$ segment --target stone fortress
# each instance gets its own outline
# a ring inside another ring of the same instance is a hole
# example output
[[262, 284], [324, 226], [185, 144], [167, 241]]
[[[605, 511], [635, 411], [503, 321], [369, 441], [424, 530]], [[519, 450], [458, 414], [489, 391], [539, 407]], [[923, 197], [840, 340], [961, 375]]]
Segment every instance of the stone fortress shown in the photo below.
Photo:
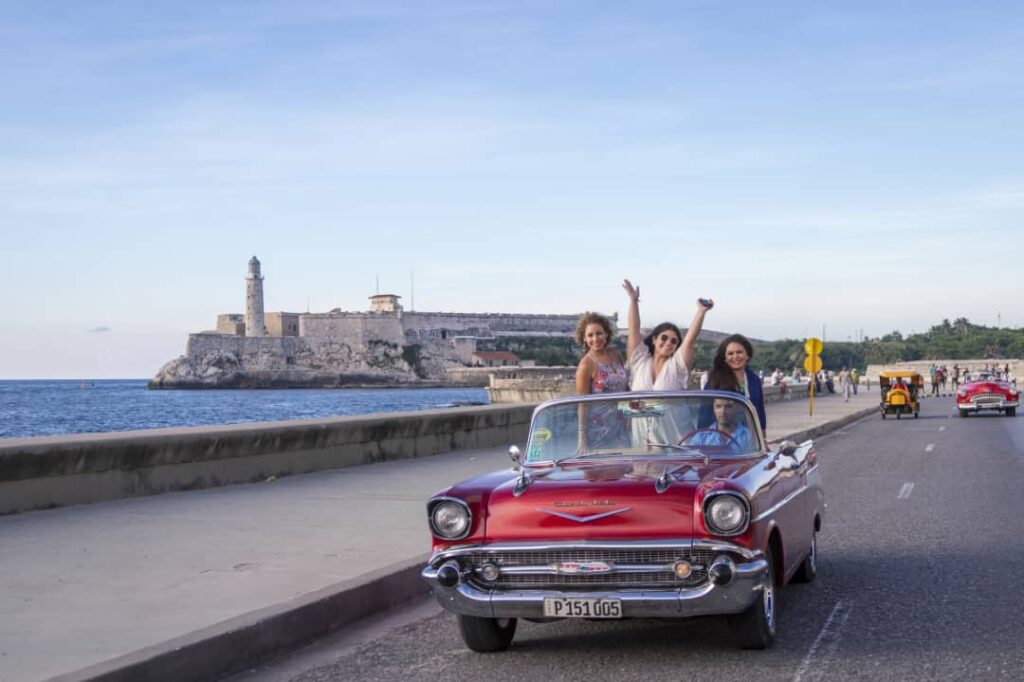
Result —
[[483, 314], [405, 311], [394, 293], [370, 296], [370, 310], [359, 313], [335, 309], [324, 313], [264, 312], [262, 264], [255, 256], [248, 263], [245, 313], [218, 314], [215, 330], [189, 334], [185, 354], [165, 364], [150, 382], [150, 388], [183, 388], [344, 387], [394, 385], [440, 385], [451, 383], [452, 370], [470, 366], [478, 343], [500, 336], [572, 336], [579, 315]]

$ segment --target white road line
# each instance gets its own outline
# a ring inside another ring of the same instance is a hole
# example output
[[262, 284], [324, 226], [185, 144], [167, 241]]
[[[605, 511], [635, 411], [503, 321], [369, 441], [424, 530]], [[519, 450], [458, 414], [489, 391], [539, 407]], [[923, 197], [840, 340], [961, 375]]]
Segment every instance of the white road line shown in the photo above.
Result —
[[905, 482], [897, 496], [897, 499], [908, 499], [914, 489], [915, 483], [911, 482]]
[[926, 446], [925, 451], [926, 452], [930, 452], [934, 450], [935, 448], [935, 443], [931, 443]]
[[945, 430], [946, 428], [945, 426], [941, 426], [940, 428], [939, 426], [939, 431], [941, 432]]
[[841, 637], [841, 631], [849, 616], [850, 609], [841, 601], [836, 604], [795, 674], [793, 681], [798, 682], [809, 679], [823, 677], [824, 670], [812, 671], [810, 666], [817, 661], [825, 661], [836, 649]]

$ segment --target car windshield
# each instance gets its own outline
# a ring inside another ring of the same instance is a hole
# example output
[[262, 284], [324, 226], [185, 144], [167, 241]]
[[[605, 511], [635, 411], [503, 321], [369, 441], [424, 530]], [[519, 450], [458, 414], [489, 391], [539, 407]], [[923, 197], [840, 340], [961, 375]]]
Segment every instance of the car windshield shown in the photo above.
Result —
[[728, 394], [703, 392], [676, 395], [640, 394], [615, 394], [601, 399], [559, 401], [542, 407], [535, 414], [531, 428], [526, 459], [527, 463], [603, 457], [656, 456], [731, 457], [754, 454], [763, 451], [755, 417], [746, 401]]

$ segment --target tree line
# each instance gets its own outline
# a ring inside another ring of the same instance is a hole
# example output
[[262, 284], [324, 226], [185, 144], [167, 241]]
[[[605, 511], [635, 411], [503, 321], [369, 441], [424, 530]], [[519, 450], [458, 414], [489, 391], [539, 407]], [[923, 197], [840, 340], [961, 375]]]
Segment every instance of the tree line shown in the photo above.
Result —
[[[838, 370], [845, 366], [863, 369], [870, 364], [886, 364], [899, 361], [930, 360], [989, 359], [994, 360], [1024, 357], [1024, 329], [988, 327], [971, 323], [967, 318], [962, 317], [952, 321], [946, 319], [924, 332], [904, 336], [897, 330], [876, 338], [867, 338], [858, 342], [826, 341], [821, 357], [825, 369]], [[547, 366], [577, 365], [583, 351], [568, 337], [500, 337], [494, 340], [494, 350], [511, 351], [523, 360], [534, 360], [538, 365]], [[770, 372], [777, 367], [788, 373], [795, 367], [801, 367], [805, 356], [803, 339], [785, 339], [755, 344], [755, 356], [750, 364], [752, 369]], [[718, 343], [698, 341], [695, 367], [703, 369], [710, 367]], [[617, 337], [612, 343], [624, 354], [625, 341]]]

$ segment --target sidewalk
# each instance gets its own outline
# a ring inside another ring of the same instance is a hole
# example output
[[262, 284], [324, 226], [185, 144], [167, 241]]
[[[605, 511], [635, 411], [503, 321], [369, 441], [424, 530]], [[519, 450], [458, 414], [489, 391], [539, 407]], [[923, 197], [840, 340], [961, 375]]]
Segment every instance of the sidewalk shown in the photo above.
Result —
[[[388, 606], [381, 596], [394, 601], [426, 589], [417, 573], [430, 548], [424, 503], [432, 493], [460, 479], [510, 465], [505, 448], [448, 453], [418, 460], [406, 460], [291, 477], [263, 483], [167, 494], [0, 517], [0, 682], [20, 682], [60, 676], [66, 679], [137, 679], [156, 670], [162, 674], [151, 679], [209, 678], [227, 652], [253, 658], [292, 636], [301, 637], [304, 626], [316, 629], [327, 618], [333, 627]], [[770, 440], [834, 429], [878, 407], [877, 392], [863, 390], [847, 404], [837, 394], [815, 399], [815, 416], [809, 419], [806, 399], [767, 404]], [[367, 581], [389, 575], [389, 583], [367, 587]]]

